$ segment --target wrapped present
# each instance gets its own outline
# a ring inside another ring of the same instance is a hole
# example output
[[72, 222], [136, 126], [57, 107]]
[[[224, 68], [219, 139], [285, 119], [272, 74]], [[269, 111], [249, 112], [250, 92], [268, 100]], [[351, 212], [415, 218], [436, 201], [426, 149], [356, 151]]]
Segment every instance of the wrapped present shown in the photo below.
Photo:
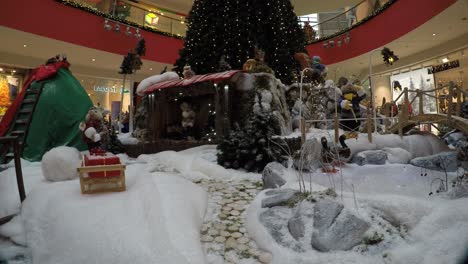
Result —
[[[106, 153], [105, 155], [85, 155], [84, 158], [84, 165], [87, 166], [95, 166], [110, 165], [121, 164], [120, 161], [119, 157], [116, 156], [110, 153]], [[120, 171], [116, 170], [118, 171], [108, 171], [94, 172], [90, 172], [88, 176], [91, 177], [111, 177], [120, 176]]]

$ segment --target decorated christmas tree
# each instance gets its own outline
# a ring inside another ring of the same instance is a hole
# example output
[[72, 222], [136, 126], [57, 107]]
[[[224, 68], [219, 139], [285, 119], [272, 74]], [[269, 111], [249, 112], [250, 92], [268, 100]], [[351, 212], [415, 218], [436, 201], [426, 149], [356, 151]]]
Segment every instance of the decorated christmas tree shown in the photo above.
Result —
[[234, 69], [241, 69], [246, 60], [254, 58], [256, 48], [265, 51], [264, 62], [275, 71], [276, 76], [284, 82], [289, 83], [292, 79], [292, 73], [296, 68], [296, 63], [293, 57], [295, 52], [304, 52], [305, 36], [297, 21], [297, 17], [289, 0], [228, 0], [224, 1], [210, 0], [195, 0], [188, 18], [188, 27], [185, 44], [175, 65], [178, 72], [182, 72], [184, 65], [190, 65], [197, 74], [216, 72], [219, 68], [219, 62], [223, 56], [225, 61]]
[[6, 112], [7, 108], [11, 105], [9, 94], [9, 88], [8, 83], [6, 78], [0, 78], [0, 115], [2, 115]]

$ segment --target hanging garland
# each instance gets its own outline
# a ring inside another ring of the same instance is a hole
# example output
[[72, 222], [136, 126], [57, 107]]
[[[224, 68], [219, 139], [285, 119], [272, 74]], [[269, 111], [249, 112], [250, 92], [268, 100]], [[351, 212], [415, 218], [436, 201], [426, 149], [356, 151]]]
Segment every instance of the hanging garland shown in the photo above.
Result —
[[91, 13], [97, 16], [110, 19], [121, 23], [124, 24], [147, 31], [166, 36], [179, 39], [183, 39], [185, 38], [171, 33], [170, 33], [155, 29], [155, 28], [140, 25], [134, 22], [129, 21], [121, 18], [120, 17], [111, 15], [98, 10], [95, 8], [88, 6], [75, 2], [72, 0], [54, 0], [62, 4], [76, 8], [86, 12]]
[[331, 35], [316, 39], [312, 41], [305, 43], [308, 45], [317, 43], [323, 41], [327, 40], [332, 39], [345, 33], [353, 29], [370, 20], [378, 15], [384, 11], [397, 1], [398, 0], [390, 0], [379, 8], [377, 9], [371, 14], [350, 27], [343, 30], [337, 32]]

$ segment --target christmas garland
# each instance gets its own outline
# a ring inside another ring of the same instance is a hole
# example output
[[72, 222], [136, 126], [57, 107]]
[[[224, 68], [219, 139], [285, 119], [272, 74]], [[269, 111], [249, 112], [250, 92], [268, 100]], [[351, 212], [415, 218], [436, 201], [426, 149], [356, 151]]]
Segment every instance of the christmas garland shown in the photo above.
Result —
[[74, 0], [55, 0], [58, 2], [62, 4], [76, 8], [86, 12], [94, 14], [94, 15], [109, 19], [137, 28], [147, 31], [166, 36], [179, 39], [183, 39], [185, 38], [171, 33], [170, 33], [155, 29], [154, 28], [138, 24], [134, 22], [129, 21], [110, 14], [105, 13], [89, 6], [84, 5], [73, 1]]
[[316, 39], [305, 44], [309, 45], [317, 43], [323, 41], [327, 40], [332, 39], [345, 33], [353, 29], [370, 20], [378, 15], [384, 11], [397, 1], [398, 0], [391, 0], [386, 3], [377, 9], [370, 15], [348, 28], [342, 30], [331, 35]]

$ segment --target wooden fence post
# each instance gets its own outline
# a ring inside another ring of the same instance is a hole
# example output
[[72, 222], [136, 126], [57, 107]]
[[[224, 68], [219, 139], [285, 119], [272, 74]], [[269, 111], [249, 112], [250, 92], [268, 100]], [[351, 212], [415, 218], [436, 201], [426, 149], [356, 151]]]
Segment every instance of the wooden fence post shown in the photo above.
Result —
[[417, 95], [419, 98], [419, 115], [423, 115], [424, 114], [423, 107], [423, 94], [421, 90], [417, 89]]
[[453, 97], [453, 85], [449, 85], [448, 103], [447, 117], [450, 123], [451, 116], [453, 114], [451, 113], [453, 108], [453, 101], [452, 103]]
[[339, 141], [339, 122], [338, 117], [339, 116], [335, 115], [334, 120], [334, 125], [335, 139], [335, 143], [338, 143]]
[[[373, 124], [371, 114], [371, 112], [369, 108], [367, 108], [367, 127], [368, 137], [369, 143], [372, 143], [372, 134]], [[376, 120], [375, 122], [377, 122]], [[377, 132], [376, 130], [375, 132]]]
[[304, 118], [301, 118], [300, 122], [301, 138], [301, 145], [305, 143], [306, 139], [306, 135], [305, 120]]
[[410, 104], [408, 96], [408, 89], [406, 86], [404, 89], [404, 97], [403, 102], [404, 100], [403, 107], [400, 117], [398, 121], [399, 127], [399, 134], [401, 138], [403, 135], [403, 129], [404, 125], [409, 119], [409, 106]]

